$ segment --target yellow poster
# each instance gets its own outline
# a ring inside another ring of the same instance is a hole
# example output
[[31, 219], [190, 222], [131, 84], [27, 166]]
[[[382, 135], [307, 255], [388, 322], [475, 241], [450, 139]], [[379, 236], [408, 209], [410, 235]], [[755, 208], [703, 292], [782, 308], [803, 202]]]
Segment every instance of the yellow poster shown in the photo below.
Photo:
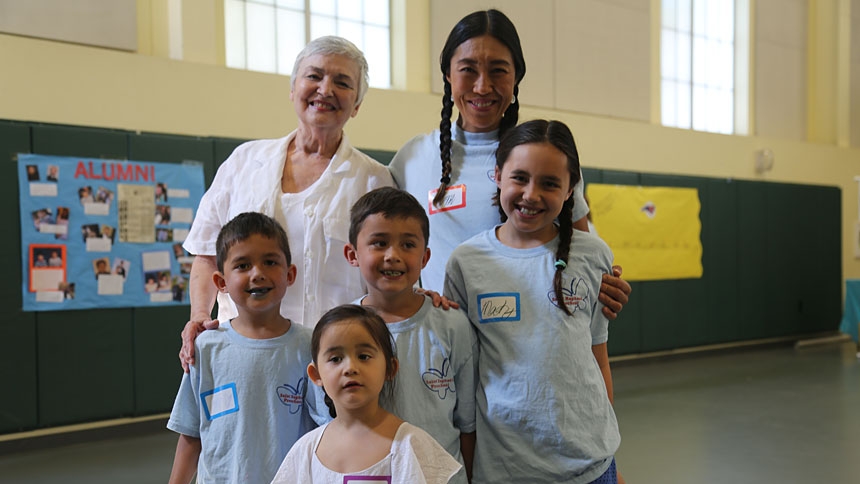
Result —
[[651, 187], [589, 184], [587, 190], [593, 223], [598, 234], [611, 248], [615, 257], [614, 263], [623, 267], [623, 276], [626, 280], [633, 281], [697, 278], [702, 276], [702, 257], [700, 203], [697, 189], [689, 188]]

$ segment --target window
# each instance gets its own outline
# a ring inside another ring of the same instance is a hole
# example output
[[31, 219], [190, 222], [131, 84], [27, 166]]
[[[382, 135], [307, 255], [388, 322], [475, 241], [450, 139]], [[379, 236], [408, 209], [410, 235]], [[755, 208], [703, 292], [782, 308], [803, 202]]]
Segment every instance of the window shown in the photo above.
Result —
[[225, 19], [226, 63], [229, 67], [290, 75], [297, 55], [310, 40], [327, 35], [337, 35], [348, 39], [364, 52], [369, 64], [370, 86], [384, 88], [391, 87], [389, 0], [225, 0]]
[[683, 128], [729, 134], [736, 132], [735, 125], [735, 0], [662, 0], [661, 21], [661, 116], [663, 125]]

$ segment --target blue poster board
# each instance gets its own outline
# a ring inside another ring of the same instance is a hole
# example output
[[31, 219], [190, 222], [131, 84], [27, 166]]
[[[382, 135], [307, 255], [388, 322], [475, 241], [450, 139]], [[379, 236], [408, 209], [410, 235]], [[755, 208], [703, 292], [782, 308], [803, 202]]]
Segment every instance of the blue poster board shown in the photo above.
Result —
[[21, 259], [23, 307], [24, 311], [41, 311], [114, 307], [139, 307], [188, 304], [188, 279], [193, 258], [182, 249], [181, 245], [190, 229], [195, 211], [204, 192], [203, 165], [195, 162], [176, 164], [18, 154], [22, 251]]

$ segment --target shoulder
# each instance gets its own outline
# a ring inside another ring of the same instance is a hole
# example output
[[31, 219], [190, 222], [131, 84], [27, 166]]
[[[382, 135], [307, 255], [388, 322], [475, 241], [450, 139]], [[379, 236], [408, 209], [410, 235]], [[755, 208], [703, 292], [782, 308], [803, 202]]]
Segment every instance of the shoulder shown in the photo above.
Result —
[[310, 350], [312, 335], [312, 329], [299, 324], [295, 322], [291, 322], [290, 328], [288, 332], [291, 338], [291, 344], [300, 352], [310, 354]]
[[337, 167], [333, 167], [336, 173], [348, 173], [351, 175], [366, 176], [380, 179], [383, 184], [392, 185], [391, 176], [387, 167], [379, 162], [351, 145], [348, 139], [344, 137], [341, 147], [337, 151], [342, 164]]
[[398, 464], [407, 464], [409, 460], [416, 463], [420, 473], [416, 474], [409, 473], [413, 476], [420, 475], [428, 483], [447, 483], [463, 466], [449, 454], [436, 440], [425, 431], [405, 421], [398, 430], [392, 445], [392, 453]]
[[491, 248], [490, 238], [495, 236], [495, 227], [488, 230], [483, 231], [467, 239], [455, 248], [452, 254], [452, 258], [456, 255], [461, 256], [461, 257], [467, 254], [474, 255], [480, 253], [485, 252]]
[[[280, 162], [280, 153], [285, 152], [287, 141], [289, 136], [283, 138], [254, 140], [243, 143], [234, 149], [230, 156], [218, 167], [217, 174], [221, 176], [233, 175], [255, 169], [269, 162]], [[243, 178], [242, 183], [246, 182]]]
[[610, 265], [613, 258], [612, 252], [608, 245], [598, 236], [592, 233], [579, 231], [574, 229], [570, 254], [583, 254], [594, 259], [599, 263], [604, 263], [609, 260]]
[[438, 154], [438, 150], [439, 130], [419, 135], [414, 137], [405, 143], [397, 152], [393, 158], [390, 165], [393, 170], [401, 170], [405, 169], [405, 165], [413, 159], [426, 156], [433, 153]]

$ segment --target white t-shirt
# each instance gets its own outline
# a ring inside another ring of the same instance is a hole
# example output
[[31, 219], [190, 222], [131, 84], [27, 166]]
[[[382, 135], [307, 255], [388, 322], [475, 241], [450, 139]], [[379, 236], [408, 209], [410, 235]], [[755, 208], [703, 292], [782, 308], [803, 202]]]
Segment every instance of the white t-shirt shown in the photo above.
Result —
[[343, 474], [329, 469], [319, 461], [316, 452], [323, 434], [327, 428], [327, 424], [306, 434], [291, 448], [274, 477], [272, 484], [312, 483], [317, 484], [359, 484], [368, 482], [367, 476], [380, 477], [379, 482], [418, 484], [447, 484], [451, 478], [462, 466], [425, 432], [419, 428], [405, 422], [400, 425], [392, 442], [390, 453], [383, 459], [366, 469], [355, 473]]

